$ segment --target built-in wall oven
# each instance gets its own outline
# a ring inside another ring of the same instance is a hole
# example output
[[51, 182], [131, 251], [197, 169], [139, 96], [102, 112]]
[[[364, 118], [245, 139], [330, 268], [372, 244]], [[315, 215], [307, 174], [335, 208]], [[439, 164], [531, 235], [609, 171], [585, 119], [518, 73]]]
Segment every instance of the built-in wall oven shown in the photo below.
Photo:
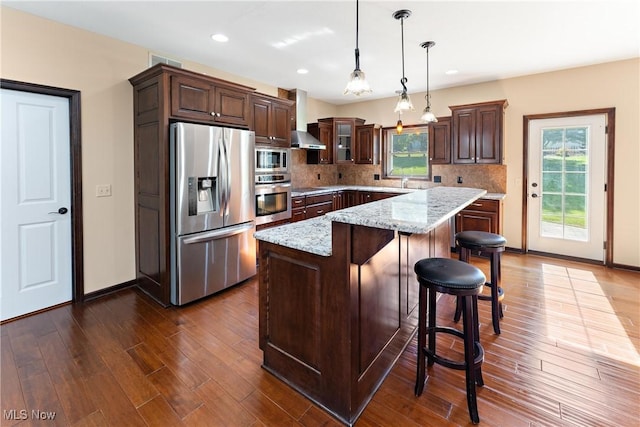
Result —
[[256, 147], [255, 178], [255, 198], [256, 224], [263, 224], [275, 221], [291, 218], [291, 177], [289, 167], [290, 149], [265, 147]]

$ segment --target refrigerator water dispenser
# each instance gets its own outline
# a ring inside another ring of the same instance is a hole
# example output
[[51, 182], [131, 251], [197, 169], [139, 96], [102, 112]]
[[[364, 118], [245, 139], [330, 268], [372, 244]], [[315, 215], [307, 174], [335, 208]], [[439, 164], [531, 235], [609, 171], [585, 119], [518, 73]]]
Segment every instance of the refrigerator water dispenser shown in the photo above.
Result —
[[189, 177], [188, 183], [189, 189], [188, 193], [189, 197], [189, 216], [197, 215], [216, 211], [217, 207], [215, 195], [216, 177]]

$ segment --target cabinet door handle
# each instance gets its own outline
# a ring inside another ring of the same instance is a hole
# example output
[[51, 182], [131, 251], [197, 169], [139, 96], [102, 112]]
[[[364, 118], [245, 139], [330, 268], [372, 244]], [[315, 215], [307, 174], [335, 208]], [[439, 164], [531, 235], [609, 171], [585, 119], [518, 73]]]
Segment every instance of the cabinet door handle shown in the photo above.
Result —
[[222, 115], [219, 113], [213, 112], [209, 113], [212, 115], [210, 116], [219, 117]]
[[472, 206], [476, 206], [481, 207], [484, 205], [481, 203], [472, 203]]

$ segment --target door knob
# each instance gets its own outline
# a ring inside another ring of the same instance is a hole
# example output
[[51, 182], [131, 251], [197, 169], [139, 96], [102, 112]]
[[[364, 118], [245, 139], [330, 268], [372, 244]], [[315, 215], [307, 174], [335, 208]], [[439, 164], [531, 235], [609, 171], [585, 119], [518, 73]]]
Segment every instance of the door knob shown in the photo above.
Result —
[[532, 182], [532, 187], [534, 187], [534, 188], [538, 186], [538, 184], [534, 182], [533, 184]]
[[533, 198], [537, 198], [539, 196], [535, 193], [534, 193], [530, 196]]
[[65, 207], [62, 207], [58, 209], [58, 211], [49, 212], [49, 214], [53, 214], [57, 213], [63, 215], [67, 213], [68, 211], [69, 210]]

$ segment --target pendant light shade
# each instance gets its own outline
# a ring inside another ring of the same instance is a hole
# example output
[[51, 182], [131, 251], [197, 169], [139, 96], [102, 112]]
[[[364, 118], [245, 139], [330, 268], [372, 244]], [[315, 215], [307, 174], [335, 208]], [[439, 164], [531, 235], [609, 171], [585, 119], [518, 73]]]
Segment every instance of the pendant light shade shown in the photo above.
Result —
[[356, 0], [356, 36], [355, 59], [355, 70], [350, 74], [350, 78], [344, 91], [344, 95], [351, 94], [358, 96], [368, 93], [372, 91], [365, 77], [365, 73], [360, 70], [359, 61], [359, 50], [358, 46], [359, 26], [359, 5], [358, 0]]
[[402, 77], [400, 81], [402, 86], [402, 90], [395, 108], [393, 112], [401, 113], [405, 111], [414, 111], [413, 105], [407, 92], [406, 84], [408, 80], [405, 76], [404, 57], [404, 34], [403, 27], [404, 19], [408, 18], [411, 14], [411, 10], [402, 9], [393, 13], [393, 17], [401, 22], [401, 42], [402, 64]]
[[424, 109], [420, 119], [424, 123], [433, 123], [437, 122], [437, 118], [435, 116], [430, 110], [431, 105], [430, 104], [429, 76], [429, 49], [435, 45], [435, 41], [429, 41], [423, 42], [420, 46], [426, 49], [427, 55], [426, 83], [426, 93], [425, 97], [426, 101], [426, 106]]

